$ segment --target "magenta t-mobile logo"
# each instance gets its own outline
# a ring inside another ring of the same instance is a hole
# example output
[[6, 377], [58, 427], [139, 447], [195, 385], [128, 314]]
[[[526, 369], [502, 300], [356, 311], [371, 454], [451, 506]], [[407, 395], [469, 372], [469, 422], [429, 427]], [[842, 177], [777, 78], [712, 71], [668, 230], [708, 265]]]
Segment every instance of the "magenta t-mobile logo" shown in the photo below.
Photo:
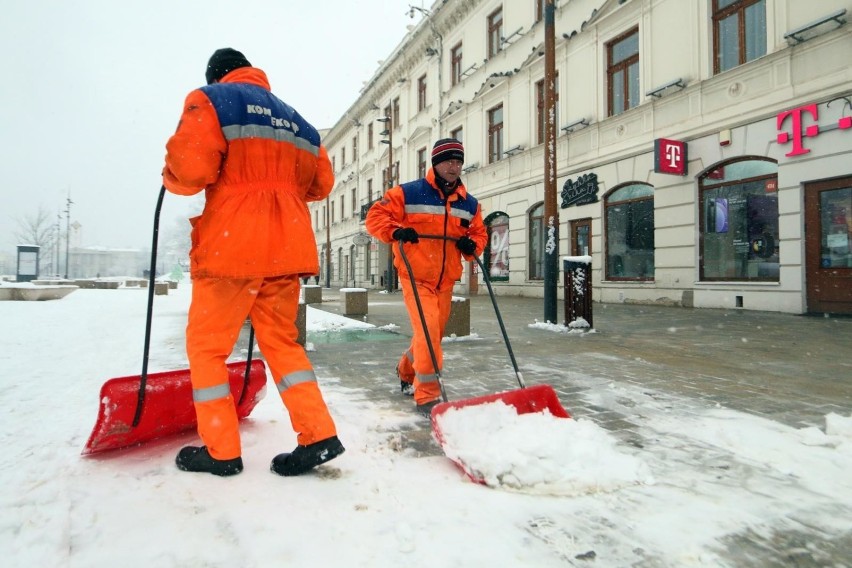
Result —
[[814, 121], [818, 121], [818, 108], [816, 104], [811, 104], [783, 112], [777, 115], [777, 129], [781, 130], [785, 121], [790, 117], [792, 121], [792, 133], [788, 132], [780, 132], [777, 136], [777, 140], [779, 144], [786, 144], [792, 139], [793, 147], [792, 151], [786, 154], [787, 157], [810, 153], [811, 150], [804, 147], [803, 144], [804, 137], [816, 137], [819, 133], [819, 126], [815, 124], [810, 125], [803, 129], [803, 114], [809, 113]]
[[[792, 150], [784, 156], [790, 157], [810, 153], [810, 149], [804, 147], [804, 138], [815, 137], [820, 133], [820, 126], [816, 124], [803, 125], [808, 115], [815, 124], [818, 120], [818, 104], [810, 104], [782, 112], [777, 115], [777, 128], [780, 132], [786, 123], [790, 119], [792, 131], [783, 131], [778, 133], [776, 141], [780, 144], [786, 144], [792, 141]], [[825, 132], [836, 128], [842, 130], [852, 128], [852, 116], [843, 116], [838, 121], [836, 126], [832, 125], [824, 127]]]

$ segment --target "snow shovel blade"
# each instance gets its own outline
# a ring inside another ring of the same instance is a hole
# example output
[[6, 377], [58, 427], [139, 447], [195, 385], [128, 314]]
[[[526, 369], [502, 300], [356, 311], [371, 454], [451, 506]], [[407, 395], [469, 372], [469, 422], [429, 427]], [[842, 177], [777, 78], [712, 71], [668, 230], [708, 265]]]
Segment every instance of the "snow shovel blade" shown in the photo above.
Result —
[[[475, 406], [498, 401], [514, 407], [519, 415], [549, 411], [554, 417], [563, 418], [570, 418], [570, 415], [561, 404], [555, 391], [551, 386], [545, 384], [455, 401], [439, 403], [431, 411], [431, 421], [434, 435], [440, 446], [445, 449], [445, 440], [439, 422], [439, 417], [450, 409]], [[452, 461], [473, 481], [480, 484], [486, 484], [482, 476], [471, 470], [461, 461], [453, 459]]]
[[[99, 409], [97, 421], [81, 455], [87, 455], [125, 448], [194, 429], [197, 423], [193, 401], [189, 369], [148, 374], [145, 395], [144, 408], [137, 427], [132, 426], [137, 406], [141, 375], [109, 379], [101, 388]], [[247, 417], [265, 394], [266, 374], [265, 365], [262, 360], [253, 360], [250, 367], [248, 381], [245, 380], [246, 362], [231, 363], [227, 365], [232, 395], [235, 401], [243, 400], [236, 406], [239, 419]], [[247, 390], [241, 397], [244, 385]]]

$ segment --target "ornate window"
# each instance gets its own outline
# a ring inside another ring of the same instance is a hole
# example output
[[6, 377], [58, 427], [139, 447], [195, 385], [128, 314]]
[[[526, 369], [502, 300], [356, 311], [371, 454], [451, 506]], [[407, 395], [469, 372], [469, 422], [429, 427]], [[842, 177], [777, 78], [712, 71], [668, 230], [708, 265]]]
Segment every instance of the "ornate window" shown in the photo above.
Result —
[[766, 28], [766, 13], [765, 0], [713, 0], [714, 63], [714, 73], [720, 73], [762, 56], [766, 54], [767, 43]]
[[607, 44], [608, 112], [608, 116], [617, 115], [639, 104], [639, 38], [638, 27], [633, 29], [615, 39]]
[[488, 111], [488, 140], [489, 154], [488, 163], [493, 163], [502, 159], [503, 153], [503, 105], [502, 104], [493, 108]]
[[427, 80], [427, 76], [423, 74], [418, 80], [418, 111], [422, 111], [426, 108], [427, 100], [426, 102]]
[[643, 183], [632, 183], [614, 188], [605, 198], [605, 234], [606, 280], [653, 280], [655, 264], [654, 257], [654, 202], [653, 187]]
[[501, 51], [503, 34], [503, 22], [502, 7], [496, 10], [489, 15], [487, 21], [487, 36], [488, 40], [487, 47], [487, 58], [491, 58]]
[[451, 51], [451, 85], [454, 86], [460, 82], [462, 78], [462, 59], [463, 55], [462, 42], [460, 42], [454, 46]]

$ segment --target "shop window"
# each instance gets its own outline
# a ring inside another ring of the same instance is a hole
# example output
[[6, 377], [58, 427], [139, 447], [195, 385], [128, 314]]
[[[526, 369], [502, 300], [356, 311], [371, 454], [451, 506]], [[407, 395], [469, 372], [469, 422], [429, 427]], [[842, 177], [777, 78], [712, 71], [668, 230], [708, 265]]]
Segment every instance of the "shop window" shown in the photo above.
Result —
[[699, 178], [700, 220], [700, 280], [705, 281], [779, 281], [777, 171], [777, 162], [760, 158], [747, 158], [714, 166]]
[[543, 267], [545, 240], [544, 211], [544, 205], [542, 202], [530, 210], [528, 217], [529, 234], [528, 245], [529, 246], [528, 255], [529, 262], [528, 275], [529, 280], [543, 280]]
[[654, 206], [653, 187], [643, 183], [631, 183], [613, 189], [605, 198], [605, 231], [606, 279], [611, 280], [653, 280], [655, 264], [654, 253]]
[[638, 105], [640, 93], [639, 74], [639, 37], [638, 28], [634, 28], [607, 44], [608, 111], [608, 116], [614, 116]]
[[345, 264], [343, 260], [343, 249], [341, 246], [338, 250], [337, 259], [337, 278], [339, 281], [343, 281], [343, 268]]
[[487, 216], [484, 221], [488, 231], [489, 238], [483, 256], [483, 263], [489, 273], [489, 278], [493, 281], [509, 281], [509, 216], [505, 213], [498, 211]]
[[720, 73], [765, 55], [767, 43], [765, 0], [713, 0], [714, 63], [714, 73]]

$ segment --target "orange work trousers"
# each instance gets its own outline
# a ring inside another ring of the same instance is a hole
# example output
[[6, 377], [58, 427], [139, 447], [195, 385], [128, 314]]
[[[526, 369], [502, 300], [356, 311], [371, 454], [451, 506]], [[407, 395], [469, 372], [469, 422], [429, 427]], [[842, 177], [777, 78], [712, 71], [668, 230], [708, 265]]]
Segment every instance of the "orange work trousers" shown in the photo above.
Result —
[[[413, 334], [411, 343], [407, 351], [402, 356], [397, 367], [400, 379], [414, 384], [414, 397], [416, 404], [424, 404], [441, 398], [440, 387], [424, 332], [410, 280], [406, 278], [400, 278], [400, 283]], [[438, 367], [437, 372], [442, 372], [443, 356], [441, 341], [450, 313], [452, 297], [452, 283], [442, 289], [437, 289], [422, 283], [415, 283], [422, 307]]]
[[297, 343], [298, 331], [296, 325], [300, 283], [297, 275], [248, 279], [197, 278], [192, 281], [192, 301], [189, 311], [186, 339], [194, 403], [198, 421], [198, 432], [212, 457], [225, 460], [240, 457], [241, 451], [236, 404], [230, 392], [226, 362], [232, 352], [246, 318], [250, 316], [260, 350], [267, 362], [300, 445], [307, 445], [336, 435], [336, 429], [323, 398], [310, 362], [302, 346]]

